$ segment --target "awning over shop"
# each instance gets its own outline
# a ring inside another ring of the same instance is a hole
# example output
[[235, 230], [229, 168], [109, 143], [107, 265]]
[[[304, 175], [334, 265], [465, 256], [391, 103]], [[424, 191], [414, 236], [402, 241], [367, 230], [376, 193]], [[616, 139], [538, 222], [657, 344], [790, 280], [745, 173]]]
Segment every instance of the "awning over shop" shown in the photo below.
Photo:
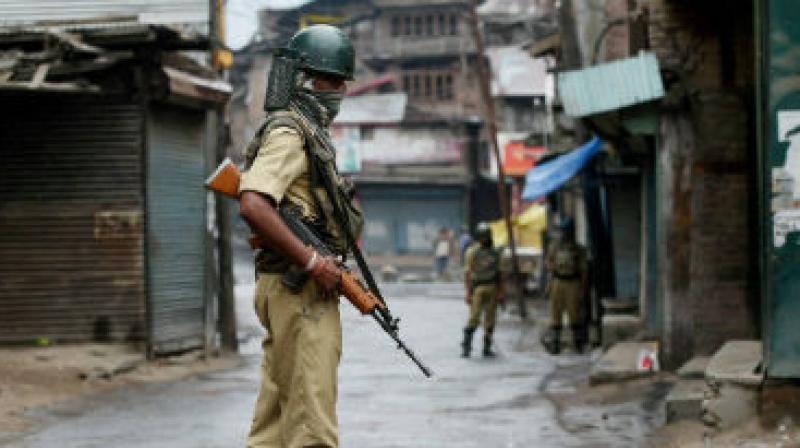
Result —
[[558, 76], [558, 87], [565, 114], [572, 117], [585, 117], [649, 102], [662, 98], [665, 94], [657, 56], [653, 53], [642, 52], [638, 56], [614, 61], [578, 70], [561, 72]]
[[[525, 211], [518, 215], [512, 218], [512, 228], [517, 246], [522, 247], [529, 247], [541, 250], [543, 245], [542, 242], [542, 233], [547, 227], [547, 211], [544, 205], [534, 204]], [[493, 242], [497, 248], [508, 245], [508, 234], [505, 220], [501, 219], [490, 223]]]
[[602, 149], [603, 141], [597, 136], [582, 146], [564, 155], [558, 157], [536, 167], [529, 171], [526, 177], [526, 182], [522, 196], [522, 200], [536, 200], [558, 189], [570, 179], [590, 160]]

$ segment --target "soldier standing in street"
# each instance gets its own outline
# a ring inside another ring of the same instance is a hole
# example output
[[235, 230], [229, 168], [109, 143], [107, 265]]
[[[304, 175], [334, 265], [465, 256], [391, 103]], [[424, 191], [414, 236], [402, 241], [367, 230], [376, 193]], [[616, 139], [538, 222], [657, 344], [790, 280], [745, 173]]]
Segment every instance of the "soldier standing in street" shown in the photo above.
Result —
[[560, 238], [549, 247], [545, 264], [550, 277], [547, 292], [551, 309], [551, 326], [542, 343], [550, 354], [559, 354], [561, 346], [560, 341], [563, 315], [566, 311], [569, 324], [571, 328], [575, 350], [581, 352], [586, 338], [585, 327], [581, 318], [582, 306], [588, 287], [588, 270], [586, 249], [575, 241], [575, 234], [574, 221], [566, 218], [559, 226], [561, 234]]
[[[281, 220], [278, 209], [287, 205], [300, 210], [304, 222], [319, 233], [334, 252], [344, 257], [348, 247], [342, 235], [342, 223], [331, 216], [331, 202], [319, 185], [319, 170], [328, 170], [341, 187], [343, 181], [336, 171], [332, 155], [320, 155], [317, 146], [312, 146], [313, 132], [308, 129], [326, 129], [336, 114], [346, 89], [345, 81], [353, 78], [354, 51], [350, 40], [338, 29], [325, 25], [314, 25], [299, 32], [288, 42], [286, 67], [275, 66], [283, 61], [276, 57], [273, 63], [266, 105], [269, 115], [246, 152], [246, 168], [240, 183], [240, 214], [264, 243], [256, 257], [257, 282], [254, 301], [257, 314], [268, 333], [263, 344], [262, 380], [247, 446], [253, 448], [337, 447], [339, 442], [336, 416], [337, 370], [340, 359], [342, 339], [337, 289], [341, 276], [339, 261], [334, 257], [324, 257], [301, 242]], [[303, 272], [310, 278], [298, 291], [289, 288], [285, 278], [290, 268]], [[270, 108], [270, 98], [282, 98], [287, 101], [283, 106]]]
[[487, 223], [483, 222], [478, 224], [475, 236], [477, 240], [467, 250], [465, 256], [465, 273], [466, 303], [470, 306], [468, 323], [464, 330], [464, 338], [462, 342], [462, 357], [469, 357], [471, 353], [473, 335], [480, 321], [482, 311], [484, 315], [483, 323], [484, 334], [483, 356], [490, 357], [496, 356], [491, 347], [498, 302], [504, 299], [500, 270], [500, 258], [499, 251], [494, 248], [490, 229]]

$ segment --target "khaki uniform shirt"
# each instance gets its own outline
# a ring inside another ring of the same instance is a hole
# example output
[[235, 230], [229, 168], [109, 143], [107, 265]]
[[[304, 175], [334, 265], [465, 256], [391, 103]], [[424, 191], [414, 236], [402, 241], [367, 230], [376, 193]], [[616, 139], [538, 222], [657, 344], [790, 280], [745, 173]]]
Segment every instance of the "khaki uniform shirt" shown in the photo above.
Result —
[[480, 246], [480, 242], [473, 242], [467, 249], [465, 252], [465, 256], [464, 261], [465, 272], [472, 273], [474, 268], [473, 269], [473, 265], [475, 254]]
[[555, 272], [557, 263], [557, 255], [562, 251], [568, 252], [575, 257], [573, 260], [576, 279], [579, 279], [586, 275], [588, 269], [587, 252], [585, 248], [576, 242], [565, 243], [565, 242], [558, 241], [551, 244], [548, 249], [548, 254], [545, 262], [545, 266], [551, 274]]
[[308, 159], [304, 147], [304, 138], [297, 130], [285, 126], [276, 128], [264, 135], [257, 155], [251, 167], [246, 171], [242, 173], [240, 184], [240, 193], [246, 191], [252, 191], [268, 195], [279, 205], [284, 199], [302, 208], [304, 217], [315, 218], [316, 214], [315, 202], [311, 192], [311, 184]]

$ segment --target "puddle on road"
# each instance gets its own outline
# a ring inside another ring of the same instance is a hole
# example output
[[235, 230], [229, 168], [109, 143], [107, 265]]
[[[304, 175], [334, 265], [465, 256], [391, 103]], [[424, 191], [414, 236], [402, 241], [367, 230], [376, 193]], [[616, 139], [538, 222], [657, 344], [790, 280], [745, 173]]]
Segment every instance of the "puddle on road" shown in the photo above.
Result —
[[555, 418], [560, 428], [582, 440], [607, 443], [616, 447], [627, 446], [636, 447], [643, 446], [651, 434], [665, 423], [664, 400], [673, 383], [669, 381], [638, 380], [623, 384], [613, 384], [590, 387], [587, 383], [589, 362], [572, 365], [559, 367], [546, 377], [542, 384], [541, 391], [551, 402], [556, 410]]

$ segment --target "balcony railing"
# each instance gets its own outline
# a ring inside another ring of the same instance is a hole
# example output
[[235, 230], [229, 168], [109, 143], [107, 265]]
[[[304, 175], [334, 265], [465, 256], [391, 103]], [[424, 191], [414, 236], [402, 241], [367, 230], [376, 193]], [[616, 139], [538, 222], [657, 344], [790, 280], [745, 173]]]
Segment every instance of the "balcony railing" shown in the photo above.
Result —
[[474, 43], [470, 40], [460, 36], [434, 37], [397, 36], [399, 37], [384, 38], [376, 40], [370, 51], [367, 55], [368, 58], [385, 59], [427, 56], [458, 55], [465, 53], [473, 53], [475, 49]]

